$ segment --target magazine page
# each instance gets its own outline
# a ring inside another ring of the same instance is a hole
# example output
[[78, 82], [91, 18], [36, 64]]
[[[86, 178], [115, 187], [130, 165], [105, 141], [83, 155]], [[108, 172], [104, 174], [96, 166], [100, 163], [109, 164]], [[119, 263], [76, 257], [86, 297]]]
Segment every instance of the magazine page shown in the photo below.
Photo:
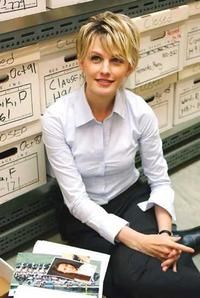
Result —
[[100, 274], [99, 297], [103, 297], [101, 295], [103, 291], [103, 282], [107, 268], [110, 256], [110, 255], [93, 251], [79, 248], [68, 245], [56, 243], [48, 241], [42, 240], [37, 240], [33, 248], [33, 253], [40, 253], [49, 254], [52, 252], [59, 255], [64, 257], [70, 254], [74, 254], [88, 256], [93, 260], [100, 261], [101, 264], [100, 269]]
[[44, 298], [46, 296], [51, 297], [73, 297], [82, 298], [87, 297], [96, 298], [101, 297], [102, 293], [100, 289], [100, 279], [101, 263], [100, 261], [91, 259], [90, 256], [68, 253], [65, 257], [58, 255], [54, 255], [25, 252], [26, 253], [19, 253], [16, 260], [16, 266], [11, 283], [9, 295], [11, 297], [36, 297], [36, 294], [40, 295]]
[[[85, 296], [80, 296], [79, 294], [75, 293], [58, 292], [56, 293], [53, 291], [46, 289], [42, 289], [42, 297], [41, 294], [41, 289], [39, 288], [32, 288], [25, 286], [21, 285], [17, 290], [17, 291], [14, 297], [17, 298], [34, 298], [38, 297], [43, 298], [76, 298], [83, 297]], [[84, 297], [90, 298], [92, 298], [94, 297], [88, 294]]]

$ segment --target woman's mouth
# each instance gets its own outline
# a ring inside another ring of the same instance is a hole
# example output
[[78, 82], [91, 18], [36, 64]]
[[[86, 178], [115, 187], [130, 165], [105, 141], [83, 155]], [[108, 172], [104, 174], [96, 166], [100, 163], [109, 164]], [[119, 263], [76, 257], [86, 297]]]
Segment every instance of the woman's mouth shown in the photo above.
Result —
[[114, 81], [113, 80], [103, 79], [96, 79], [97, 83], [102, 86], [110, 86]]

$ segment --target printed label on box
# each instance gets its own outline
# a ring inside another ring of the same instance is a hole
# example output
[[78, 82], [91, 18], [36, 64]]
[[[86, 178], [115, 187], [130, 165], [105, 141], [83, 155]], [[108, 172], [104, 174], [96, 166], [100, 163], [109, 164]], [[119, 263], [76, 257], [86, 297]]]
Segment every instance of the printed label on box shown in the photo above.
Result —
[[2, 149], [4, 150], [0, 152], [0, 204], [6, 199], [4, 198], [12, 198], [17, 195], [21, 194], [42, 184], [46, 181], [45, 168], [45, 161], [43, 144], [41, 141], [41, 135], [36, 135], [22, 140], [16, 144], [12, 143], [9, 147], [7, 146]]

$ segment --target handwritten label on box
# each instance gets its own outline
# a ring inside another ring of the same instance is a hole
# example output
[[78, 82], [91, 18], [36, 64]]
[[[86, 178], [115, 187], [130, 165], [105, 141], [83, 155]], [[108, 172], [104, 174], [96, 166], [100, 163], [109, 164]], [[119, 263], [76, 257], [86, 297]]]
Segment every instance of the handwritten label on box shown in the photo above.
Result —
[[197, 113], [199, 114], [200, 112], [200, 86], [197, 87], [187, 91], [180, 94], [179, 101], [179, 105], [178, 109], [179, 113], [179, 117], [180, 119], [185, 118], [191, 115], [193, 115]]
[[0, 14], [14, 11], [23, 10], [31, 8], [34, 8], [38, 6], [38, 0], [18, 0], [20, 1], [12, 0], [0, 0]]
[[59, 71], [52, 71], [52, 74], [45, 75], [44, 79], [45, 95], [46, 107], [47, 107], [58, 100], [61, 97], [65, 95], [70, 93], [78, 88], [82, 85], [84, 80], [83, 77], [82, 71], [80, 69], [77, 64], [72, 62], [70, 65], [69, 63], [66, 69]]
[[195, 26], [197, 27], [187, 33], [186, 55], [186, 60], [192, 60], [192, 59], [200, 57], [200, 24], [199, 26]]
[[136, 87], [149, 82], [176, 72], [181, 68], [180, 62], [182, 61], [181, 56], [182, 58], [181, 44], [182, 46], [182, 26], [178, 27], [174, 27], [163, 30], [158, 30], [150, 34], [145, 34], [141, 40], [140, 58], [139, 63], [136, 69], [135, 76], [135, 85]]
[[40, 178], [39, 169], [39, 163], [40, 163], [38, 154], [37, 149], [33, 150], [34, 146], [38, 148], [42, 146], [41, 139], [41, 135], [38, 135], [33, 138], [27, 139], [21, 141], [18, 146], [14, 146], [0, 153], [0, 198], [4, 196], [13, 192], [18, 191], [33, 184], [38, 183]]
[[40, 115], [39, 88], [38, 65], [34, 62], [19, 65], [1, 70], [0, 75], [0, 126], [5, 130], [9, 129], [14, 126], [19, 125], [39, 119]]
[[0, 126], [6, 125], [6, 124], [27, 118], [33, 116], [33, 107], [32, 88], [31, 84], [26, 84], [24, 85], [2, 91], [0, 91]]
[[142, 53], [141, 56], [139, 64], [137, 68], [135, 76], [135, 80], [136, 86], [145, 82], [146, 83], [153, 79], [160, 78], [158, 77], [163, 76], [171, 73], [176, 71], [178, 69], [179, 61], [178, 63], [179, 51], [179, 45], [178, 41], [173, 43], [167, 44], [147, 51]]

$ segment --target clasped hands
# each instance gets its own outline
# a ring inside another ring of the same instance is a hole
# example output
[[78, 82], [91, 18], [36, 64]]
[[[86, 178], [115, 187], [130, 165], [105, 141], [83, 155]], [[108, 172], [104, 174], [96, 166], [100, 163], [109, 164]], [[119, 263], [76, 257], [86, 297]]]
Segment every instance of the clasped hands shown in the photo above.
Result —
[[180, 237], [176, 237], [165, 234], [157, 235], [159, 234], [152, 234], [148, 235], [146, 234], [140, 233], [134, 230], [127, 226], [121, 230], [117, 236], [118, 240], [123, 243], [130, 248], [137, 250], [145, 254], [149, 255], [158, 259], [161, 261], [161, 267], [163, 271], [167, 271], [170, 267], [175, 273], [177, 270], [177, 262], [182, 252], [190, 253], [194, 253], [193, 249], [177, 242], [182, 238]]

